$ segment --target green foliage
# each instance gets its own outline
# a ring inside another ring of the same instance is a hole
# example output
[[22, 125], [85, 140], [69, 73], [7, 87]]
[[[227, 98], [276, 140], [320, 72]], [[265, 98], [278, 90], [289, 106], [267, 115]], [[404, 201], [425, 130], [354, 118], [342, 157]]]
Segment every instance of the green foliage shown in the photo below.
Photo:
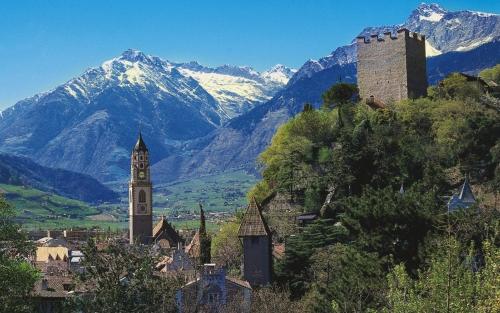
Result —
[[353, 243], [364, 251], [379, 253], [381, 260], [387, 265], [393, 261], [397, 263], [404, 262], [409, 270], [415, 271], [421, 263], [419, 249], [433, 229], [435, 224], [434, 217], [444, 212], [436, 194], [431, 191], [423, 192], [417, 185], [400, 194], [389, 187], [381, 189], [368, 188], [358, 197], [347, 198], [345, 207], [349, 208], [341, 215], [341, 222], [348, 230]]
[[207, 264], [211, 262], [211, 238], [208, 234], [206, 228], [206, 224], [204, 212], [200, 203], [200, 225], [199, 229], [200, 251], [200, 260], [199, 260], [201, 264]]
[[[286, 249], [284, 258], [274, 265], [277, 281], [289, 290], [293, 299], [302, 299], [311, 312], [359, 312], [379, 310], [387, 304], [384, 293], [388, 288], [382, 277], [397, 264], [403, 264], [393, 270], [402, 280], [410, 282], [432, 267], [437, 257], [430, 244], [436, 238], [446, 236], [444, 219], [446, 210], [446, 197], [457, 191], [457, 182], [465, 173], [469, 173], [474, 186], [489, 197], [500, 189], [500, 112], [493, 97], [485, 95], [482, 86], [457, 73], [430, 90], [431, 97], [399, 102], [384, 109], [374, 110], [362, 103], [354, 104], [351, 97], [341, 96], [345, 86], [332, 87], [324, 96], [325, 110], [304, 110], [279, 128], [270, 145], [259, 157], [262, 167], [262, 179], [250, 194], [262, 199], [273, 193], [289, 194], [294, 206], [299, 206], [305, 211], [321, 212], [320, 220], [303, 228], [299, 233], [285, 239]], [[481, 243], [498, 232], [498, 212], [492, 209], [474, 207], [449, 216], [453, 232], [457, 233], [462, 255], [467, 255], [467, 246], [471, 241], [475, 243], [475, 253], [480, 256], [484, 249]], [[335, 264], [335, 275], [329, 277], [328, 264]], [[417, 312], [422, 299], [417, 300], [414, 307]], [[464, 272], [463, 281], [473, 283]], [[399, 193], [400, 186], [404, 185], [404, 194]], [[494, 237], [493, 242], [498, 244], [498, 238]]]
[[286, 286], [290, 290], [292, 297], [297, 298], [302, 297], [309, 288], [314, 275], [310, 267], [312, 263], [311, 255], [318, 249], [338, 242], [342, 242], [346, 240], [346, 230], [342, 226], [337, 224], [332, 220], [322, 219], [305, 227], [301, 233], [289, 238], [286, 244], [286, 252], [284, 258], [277, 263], [275, 269], [277, 280]]
[[453, 73], [439, 83], [437, 86], [429, 88], [429, 95], [431, 98], [452, 99], [466, 99], [471, 98], [475, 99], [479, 98], [482, 92], [481, 86], [478, 82], [474, 81], [473, 82], [467, 81], [466, 77], [458, 73]]
[[485, 251], [484, 256], [484, 266], [477, 269], [475, 263], [479, 260], [473, 249], [464, 257], [458, 241], [452, 238], [444, 241], [432, 256], [429, 268], [419, 273], [418, 278], [414, 280], [408, 276], [403, 265], [396, 266], [387, 276], [389, 287], [387, 298], [387, 308], [384, 312], [404, 313], [431, 312], [498, 312], [500, 308], [500, 294], [497, 289], [500, 282], [498, 271], [500, 264], [500, 249], [489, 242], [484, 242]]
[[488, 81], [492, 81], [498, 84], [500, 84], [500, 64], [498, 64], [492, 68], [486, 69], [480, 72], [479, 76], [485, 80]]
[[[428, 189], [436, 188], [440, 194], [450, 193], [451, 189], [446, 176], [446, 170], [458, 166], [461, 170], [472, 174], [472, 178], [481, 182], [488, 182], [495, 178], [498, 162], [500, 133], [499, 112], [473, 99], [464, 100], [455, 98], [447, 98], [411, 100], [396, 104], [391, 109], [373, 110], [364, 104], [348, 105], [330, 110], [314, 110], [301, 113], [279, 128], [270, 146], [258, 157], [263, 166], [263, 180], [257, 185], [252, 193], [262, 199], [273, 191], [290, 193], [293, 199], [307, 205], [307, 210], [319, 211], [323, 200], [330, 189], [335, 189], [335, 199], [360, 194], [365, 187], [382, 188], [386, 186], [398, 187], [403, 183], [408, 187], [418, 182]], [[343, 127], [339, 123], [339, 110], [343, 110]], [[334, 214], [332, 206], [326, 214]]]
[[177, 312], [174, 300], [176, 291], [181, 285], [182, 281], [174, 277], [159, 276], [154, 273], [154, 266], [158, 260], [152, 254], [146, 246], [126, 246], [117, 242], [111, 242], [105, 251], [99, 251], [92, 239], [83, 250], [85, 258], [84, 263], [86, 270], [80, 277], [82, 286], [90, 286], [90, 293], [79, 297], [74, 297], [68, 305], [68, 310], [76, 312], [104, 312], [109, 313], [142, 312]]
[[242, 246], [238, 237], [239, 223], [238, 221], [230, 221], [223, 224], [219, 231], [214, 235], [212, 242], [212, 250], [213, 258], [215, 263], [225, 267], [232, 273], [239, 274], [242, 256]]
[[29, 296], [35, 283], [39, 278], [38, 271], [32, 267], [28, 261], [28, 256], [33, 253], [34, 246], [28, 242], [25, 233], [20, 231], [18, 226], [12, 222], [14, 215], [14, 210], [7, 201], [0, 195], [0, 312], [19, 313], [28, 312], [32, 312], [33, 308], [32, 300]]
[[355, 100], [354, 97], [359, 91], [356, 85], [354, 84], [343, 83], [339, 83], [334, 85], [329, 89], [322, 95], [323, 101], [323, 107], [332, 109], [336, 105], [340, 105], [345, 104], [351, 101]]
[[[312, 264], [311, 268], [314, 274], [314, 281], [311, 293], [316, 294], [315, 299], [308, 306], [310, 312], [363, 312], [370, 308], [375, 308], [379, 307], [384, 295], [383, 290], [385, 285], [383, 272], [379, 257], [376, 253], [369, 253], [359, 250], [352, 246], [343, 244], [336, 244], [319, 250], [312, 257]], [[327, 303], [332, 303], [330, 308]]]

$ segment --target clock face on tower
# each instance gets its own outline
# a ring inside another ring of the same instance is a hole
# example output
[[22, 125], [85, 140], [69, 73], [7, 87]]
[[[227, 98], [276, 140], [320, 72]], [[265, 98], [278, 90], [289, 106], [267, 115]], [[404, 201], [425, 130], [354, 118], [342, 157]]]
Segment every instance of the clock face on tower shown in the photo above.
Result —
[[145, 177], [145, 172], [142, 170], [140, 170], [138, 174], [138, 175], [140, 179], [144, 179]]

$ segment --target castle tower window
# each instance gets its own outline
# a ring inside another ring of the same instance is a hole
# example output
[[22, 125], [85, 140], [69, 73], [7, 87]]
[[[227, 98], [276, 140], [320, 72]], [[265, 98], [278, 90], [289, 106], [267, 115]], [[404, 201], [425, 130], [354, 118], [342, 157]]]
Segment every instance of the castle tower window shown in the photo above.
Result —
[[140, 155], [139, 158], [140, 161], [143, 161], [144, 157], [143, 159], [143, 155]]
[[139, 193], [139, 203], [145, 203], [146, 201], [146, 194], [144, 190], [140, 190]]

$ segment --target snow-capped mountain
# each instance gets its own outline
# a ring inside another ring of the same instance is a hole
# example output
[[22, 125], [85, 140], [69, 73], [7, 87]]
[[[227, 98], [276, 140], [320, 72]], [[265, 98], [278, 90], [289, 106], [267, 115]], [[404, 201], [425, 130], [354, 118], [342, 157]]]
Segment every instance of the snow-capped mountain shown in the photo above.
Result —
[[0, 151], [21, 154], [35, 158], [41, 164], [90, 174], [102, 180], [114, 180], [127, 174], [129, 151], [140, 127], [155, 153], [153, 158], [160, 159], [176, 153], [183, 154], [184, 144], [198, 139], [223, 125], [225, 121], [268, 100], [279, 90], [285, 86], [293, 71], [281, 66], [261, 74], [248, 67], [223, 66], [213, 69], [202, 66], [194, 62], [186, 63], [175, 63], [134, 50], [128, 50], [116, 58], [103, 62], [101, 66], [89, 69], [81, 75], [51, 90], [21, 101], [1, 113], [0, 120]]
[[178, 64], [178, 68], [181, 73], [185, 75], [193, 78], [209, 93], [213, 96], [224, 109], [226, 114], [230, 117], [234, 117], [247, 111], [260, 103], [270, 100], [275, 93], [284, 87], [295, 72], [295, 70], [286, 67], [282, 65], [277, 65], [269, 70], [261, 73], [258, 72], [249, 67], [239, 67], [226, 65], [215, 68], [210, 68], [202, 66], [195, 62]]
[[[369, 36], [373, 34], [381, 34], [388, 31], [394, 32], [401, 28], [407, 28], [412, 31], [426, 35], [426, 48], [427, 56], [431, 57], [453, 51], [467, 51], [489, 42], [500, 36], [500, 15], [489, 13], [469, 11], [448, 11], [437, 4], [428, 4], [422, 3], [415, 9], [404, 23], [395, 25], [376, 27], [367, 27], [358, 35], [363, 36]], [[305, 63], [290, 80], [290, 85], [305, 77], [311, 77], [313, 74], [336, 65], [342, 65], [348, 63], [356, 62], [356, 55], [357, 51], [354, 39], [351, 44], [337, 48], [330, 54], [318, 60], [310, 60]]]
[[[255, 170], [257, 166], [255, 161], [260, 152], [268, 145], [279, 126], [302, 110], [304, 103], [310, 103], [317, 107], [321, 104], [321, 96], [327, 89], [340, 80], [352, 83], [356, 83], [356, 44], [336, 48], [330, 55], [318, 60], [308, 60], [292, 78], [284, 89], [279, 92], [269, 101], [231, 120], [223, 127], [217, 129], [209, 135], [200, 150], [186, 157], [176, 158], [167, 158], [155, 164], [154, 170], [163, 174], [159, 179], [167, 181], [174, 178], [211, 174], [230, 169], [240, 169]], [[475, 74], [483, 69], [500, 63], [500, 38], [498, 34], [498, 16], [490, 14], [465, 11], [461, 12], [448, 12], [434, 4], [429, 6], [422, 4], [410, 15], [406, 27], [423, 32], [429, 36], [428, 41], [435, 46], [434, 57], [428, 58], [427, 69], [429, 83], [435, 83], [451, 72], [463, 72]], [[463, 24], [470, 24], [464, 28], [447, 31], [434, 27], [458, 17]], [[380, 33], [388, 30], [392, 31], [405, 26], [405, 24], [370, 28], [363, 30], [362, 34]], [[471, 39], [485, 43], [463, 52], [461, 46], [471, 46]], [[468, 30], [476, 35], [468, 34]], [[490, 41], [489, 36], [495, 37]]]

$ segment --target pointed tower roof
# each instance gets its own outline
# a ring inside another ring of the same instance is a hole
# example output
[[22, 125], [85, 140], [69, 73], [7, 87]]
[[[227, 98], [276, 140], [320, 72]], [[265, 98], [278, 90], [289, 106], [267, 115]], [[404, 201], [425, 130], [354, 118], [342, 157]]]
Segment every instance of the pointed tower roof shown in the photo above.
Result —
[[148, 150], [146, 146], [146, 145], [143, 140], [142, 135], [143, 134], [139, 133], [139, 136], [134, 148], [134, 151], [142, 151], [147, 152]]
[[271, 233], [261, 213], [261, 210], [256, 201], [255, 198], [252, 198], [244, 215], [238, 232], [238, 237], [255, 236], [270, 236]]
[[467, 203], [471, 203], [471, 204], [476, 202], [476, 200], [471, 187], [469, 181], [468, 175], [466, 176], [459, 195], [459, 198], [462, 202]]
[[459, 194], [454, 194], [450, 199], [448, 203], [448, 211], [453, 211], [455, 210], [468, 208], [473, 205], [476, 201], [474, 194], [470, 185], [468, 176], [466, 176], [464, 182], [462, 186]]

